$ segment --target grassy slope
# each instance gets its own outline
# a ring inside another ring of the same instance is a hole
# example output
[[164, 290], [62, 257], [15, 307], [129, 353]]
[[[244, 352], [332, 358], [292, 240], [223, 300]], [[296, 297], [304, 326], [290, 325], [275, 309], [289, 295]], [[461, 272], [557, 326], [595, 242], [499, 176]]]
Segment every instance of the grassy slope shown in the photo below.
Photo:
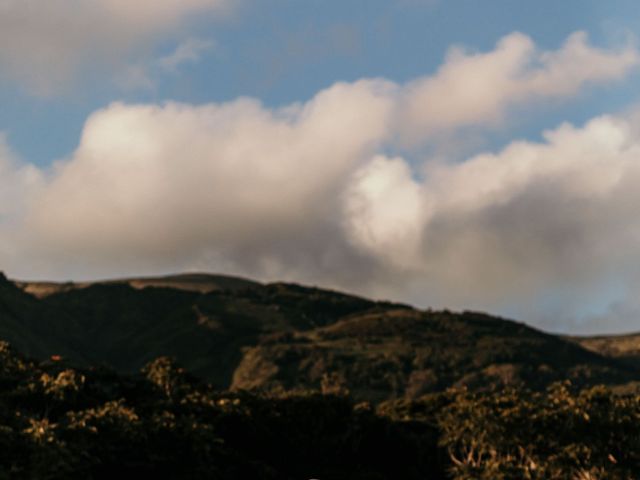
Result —
[[629, 365], [640, 368], [640, 332], [634, 334], [585, 337], [570, 337], [570, 339], [584, 348], [602, 355], [614, 358]]
[[234, 377], [234, 388], [293, 388], [297, 387], [348, 390], [357, 398], [379, 400], [391, 397], [413, 397], [455, 386], [465, 386], [473, 390], [509, 385], [526, 385], [532, 388], [542, 388], [557, 380], [570, 379], [577, 384], [609, 383], [623, 384], [637, 378], [637, 371], [631, 367], [625, 368], [615, 361], [586, 350], [561, 338], [540, 332], [522, 324], [477, 313], [423, 312], [404, 309], [355, 315], [328, 326], [263, 343], [247, 351]]

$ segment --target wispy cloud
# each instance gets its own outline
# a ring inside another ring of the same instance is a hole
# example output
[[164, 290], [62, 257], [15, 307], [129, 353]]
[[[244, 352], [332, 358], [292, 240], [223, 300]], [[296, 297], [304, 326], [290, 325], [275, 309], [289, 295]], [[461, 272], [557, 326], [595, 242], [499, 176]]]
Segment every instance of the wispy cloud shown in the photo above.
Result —
[[118, 72], [113, 79], [117, 87], [124, 91], [130, 92], [139, 91], [152, 91], [156, 89], [163, 75], [179, 73], [180, 68], [188, 64], [194, 64], [200, 61], [203, 54], [215, 48], [215, 43], [211, 40], [188, 38], [177, 45], [174, 51], [169, 54], [156, 59], [149, 59], [145, 62], [139, 62], [123, 66]]
[[114, 81], [119, 88], [126, 91], [153, 90], [156, 86], [156, 84], [149, 69], [145, 65], [137, 64], [127, 66], [115, 76]]
[[188, 38], [179, 44], [175, 50], [170, 54], [162, 57], [157, 61], [157, 65], [168, 72], [176, 72], [181, 65], [191, 63], [197, 63], [203, 54], [215, 48], [215, 43], [211, 40], [207, 40], [195, 38]]

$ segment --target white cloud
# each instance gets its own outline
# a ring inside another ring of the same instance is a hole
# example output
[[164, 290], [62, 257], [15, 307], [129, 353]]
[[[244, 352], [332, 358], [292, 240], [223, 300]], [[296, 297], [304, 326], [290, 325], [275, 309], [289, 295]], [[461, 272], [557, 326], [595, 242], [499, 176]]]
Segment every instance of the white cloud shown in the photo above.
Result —
[[391, 264], [400, 268], [413, 268], [416, 255], [421, 248], [422, 229], [429, 215], [428, 198], [422, 187], [412, 176], [411, 167], [401, 158], [387, 158], [383, 156], [377, 156], [354, 174], [344, 196], [345, 227], [348, 238], [358, 247]]
[[35, 239], [46, 239], [42, 247], [88, 261], [94, 258], [104, 260], [103, 264], [117, 262], [123, 267], [131, 261], [160, 262], [179, 255], [182, 261], [195, 261], [208, 255], [225, 255], [248, 262], [262, 262], [262, 256], [283, 243], [296, 244], [296, 235], [321, 236], [336, 208], [334, 198], [354, 165], [372, 154], [385, 136], [391, 105], [386, 82], [365, 81], [352, 84], [338, 84], [320, 93], [310, 102], [271, 112], [253, 100], [241, 99], [227, 104], [198, 107], [176, 104], [161, 107], [115, 104], [91, 117], [86, 125], [80, 146], [71, 159], [59, 166], [46, 190], [36, 200], [27, 221]]
[[451, 49], [445, 62], [435, 75], [422, 78], [409, 83], [403, 92], [400, 114], [401, 135], [406, 143], [413, 144], [423, 142], [432, 135], [467, 126], [496, 123], [503, 121], [511, 106], [547, 98], [560, 98], [574, 95], [586, 84], [599, 84], [622, 78], [640, 62], [638, 51], [631, 45], [615, 50], [604, 50], [589, 46], [585, 32], [577, 32], [570, 36], [558, 51], [539, 51], [529, 37], [519, 33], [514, 33], [501, 39], [493, 51], [485, 53], [470, 53], [458, 47]]
[[160, 37], [176, 35], [187, 21], [197, 15], [214, 14], [226, 11], [232, 4], [234, 0], [91, 0], [0, 0], [0, 77], [22, 83], [33, 92], [45, 95], [64, 87], [82, 65], [91, 65], [94, 69], [105, 64], [100, 74], [110, 70], [107, 66], [126, 64], [130, 59], [146, 49]]
[[[543, 320], [544, 307], [536, 306], [551, 289], [557, 292], [576, 290], [583, 294], [575, 299], [580, 302], [604, 289], [609, 282], [626, 278], [631, 281], [640, 269], [640, 257], [636, 254], [640, 234], [640, 221], [635, 212], [640, 196], [636, 187], [640, 179], [640, 138], [636, 124], [628, 119], [605, 116], [590, 121], [583, 129], [565, 125], [545, 134], [545, 143], [514, 142], [498, 154], [482, 154], [459, 164], [439, 165], [429, 169], [425, 180], [410, 187], [423, 192], [412, 204], [401, 208], [400, 213], [419, 208], [423, 211], [411, 215], [423, 221], [412, 229], [420, 231], [420, 246], [404, 264], [415, 265], [411, 280], [415, 284], [413, 288], [425, 292], [441, 306], [504, 309], [513, 304], [526, 305], [539, 322]], [[350, 224], [360, 226], [350, 238], [359, 240], [358, 231], [368, 226], [375, 231], [379, 224], [391, 225], [386, 205], [377, 208], [373, 201], [365, 215], [351, 219]], [[390, 272], [397, 268], [389, 251], [406, 255], [407, 242], [400, 235], [397, 242], [380, 243], [373, 251], [374, 258], [387, 262]], [[385, 192], [391, 199], [407, 195], [406, 180], [395, 183], [396, 191]], [[359, 241], [362, 248], [371, 249], [371, 243], [366, 239]], [[393, 168], [402, 169], [397, 158]], [[581, 305], [572, 305], [575, 312]]]
[[8, 147], [4, 133], [0, 133], [0, 259], [5, 268], [19, 268], [26, 257], [17, 253], [20, 243], [21, 225], [28, 205], [28, 201], [35, 196], [43, 181], [41, 173], [37, 168], [29, 165], [22, 165]]
[[[270, 110], [252, 98], [200, 106], [169, 103], [161, 106], [115, 103], [88, 118], [78, 149], [43, 177], [34, 168], [0, 161], [0, 186], [21, 185], [19, 177], [31, 169], [37, 188], [13, 188], [10, 201], [23, 208], [12, 215], [21, 226], [0, 230], [0, 261], [14, 276], [30, 274], [16, 259], [37, 267], [38, 276], [98, 276], [198, 269], [317, 283], [434, 306], [482, 308], [502, 313], [521, 312], [526, 320], [541, 324], [558, 312], [549, 300], [550, 293], [562, 292], [569, 313], [579, 315], [583, 298], [597, 295], [610, 281], [637, 281], [640, 259], [636, 254], [640, 231], [636, 208], [640, 203], [640, 117], [602, 116], [579, 128], [566, 124], [545, 133], [543, 142], [513, 142], [500, 152], [477, 155], [459, 163], [428, 163], [417, 168], [392, 152], [403, 151], [397, 132], [412, 132], [428, 143], [434, 133], [502, 118], [513, 103], [574, 95], [583, 84], [617, 79], [637, 61], [635, 49], [607, 52], [587, 46], [582, 35], [573, 36], [559, 51], [540, 54], [526, 37], [512, 34], [491, 53], [451, 57], [435, 76], [400, 86], [382, 79], [335, 84], [307, 102]], [[449, 68], [479, 79], [477, 94], [469, 96], [461, 83], [447, 82]], [[429, 85], [447, 102], [422, 102], [420, 86]], [[477, 97], [482, 97], [482, 104], [466, 114], [461, 106]], [[414, 96], [417, 103], [407, 106], [406, 99]]]
[[24, 213], [24, 203], [34, 192], [34, 190], [40, 186], [42, 180], [41, 173], [36, 167], [29, 165], [22, 165], [11, 151], [7, 143], [5, 135], [0, 131], [0, 227], [6, 226], [6, 223], [15, 221], [17, 217]]

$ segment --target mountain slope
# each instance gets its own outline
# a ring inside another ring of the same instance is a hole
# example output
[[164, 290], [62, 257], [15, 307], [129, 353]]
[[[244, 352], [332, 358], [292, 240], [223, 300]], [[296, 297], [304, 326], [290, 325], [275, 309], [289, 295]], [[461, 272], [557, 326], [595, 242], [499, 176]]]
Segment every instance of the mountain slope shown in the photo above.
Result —
[[266, 284], [218, 276], [199, 275], [102, 282], [62, 287], [46, 292], [33, 290], [33, 284], [0, 279], [0, 336], [30, 356], [43, 360], [57, 354], [80, 366], [104, 364], [123, 372], [134, 372], [154, 358], [166, 355], [175, 357], [185, 368], [220, 388], [278, 390], [306, 388], [328, 391], [350, 391], [356, 399], [378, 400], [399, 397], [413, 397], [458, 385], [479, 391], [497, 385], [525, 385], [538, 389], [560, 379], [570, 379], [578, 384], [624, 384], [639, 378], [638, 367], [588, 350], [567, 339], [537, 331], [526, 325], [477, 313], [419, 311], [404, 305], [373, 301], [337, 292], [282, 283]]
[[622, 384], [637, 378], [636, 370], [582, 348], [561, 338], [540, 332], [522, 324], [477, 313], [425, 312], [403, 309], [354, 315], [327, 326], [290, 336], [282, 336], [267, 340], [247, 351], [234, 376], [233, 388], [319, 388], [350, 391], [356, 398], [380, 400], [391, 397], [414, 397], [456, 386], [463, 386], [475, 390], [508, 385], [529, 387], [539, 389], [555, 381], [568, 379], [578, 385], [598, 383]]
[[152, 359], [162, 355], [175, 356], [191, 371], [222, 387], [229, 386], [234, 371], [242, 356], [242, 348], [256, 344], [260, 336], [282, 331], [302, 331], [333, 322], [342, 316], [386, 305], [347, 295], [284, 284], [261, 285], [253, 282], [244, 282], [247, 288], [239, 288], [240, 281], [233, 283], [233, 289], [217, 289], [204, 294], [198, 289], [153, 287], [135, 288], [127, 281], [90, 284], [79, 288], [66, 289], [38, 298], [19, 289], [6, 279], [0, 286], [0, 304], [6, 306], [0, 313], [0, 335], [22, 351], [39, 359], [59, 354], [83, 365], [104, 363], [125, 372], [135, 371]]
[[606, 335], [586, 337], [570, 337], [570, 339], [584, 348], [605, 356], [614, 358], [629, 365], [640, 368], [640, 332], [635, 334], [613, 335], [608, 336]]

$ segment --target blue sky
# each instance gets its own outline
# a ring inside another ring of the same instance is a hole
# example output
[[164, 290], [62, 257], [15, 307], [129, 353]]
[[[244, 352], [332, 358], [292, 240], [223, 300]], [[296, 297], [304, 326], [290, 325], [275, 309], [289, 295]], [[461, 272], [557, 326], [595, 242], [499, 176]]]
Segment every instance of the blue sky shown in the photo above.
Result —
[[88, 5], [69, 0], [0, 1], [0, 182], [0, 265], [13, 277], [72, 279], [201, 270], [313, 283], [426, 306], [481, 309], [518, 318], [550, 330], [587, 332], [640, 330], [640, 303], [635, 300], [640, 283], [639, 220], [635, 214], [635, 182], [640, 176], [633, 160], [640, 151], [640, 54], [637, 47], [640, 9], [633, 1], [380, 0], [153, 0], [100, 0]]
[[[632, 1], [603, 2], [575, 0], [564, 1], [514, 2], [506, 0], [476, 1], [369, 0], [336, 2], [284, 0], [251, 2], [243, 0], [229, 17], [192, 23], [186, 35], [212, 40], [216, 45], [196, 63], [186, 65], [176, 74], [158, 76], [155, 88], [124, 91], [108, 77], [83, 83], [81, 77], [64, 91], [42, 97], [31, 95], [18, 85], [5, 83], [0, 90], [0, 129], [8, 134], [13, 148], [27, 160], [43, 165], [68, 154], [76, 147], [83, 124], [90, 113], [116, 100], [151, 102], [174, 100], [192, 103], [221, 102], [248, 95], [274, 106], [305, 100], [336, 81], [351, 81], [365, 77], [383, 77], [401, 82], [436, 71], [450, 45], [458, 44], [480, 50], [490, 50], [499, 38], [514, 31], [525, 32], [543, 48], [554, 49], [573, 31], [585, 30], [596, 45], [608, 45], [622, 42], [640, 27], [640, 8]], [[579, 101], [571, 101], [559, 108], [530, 113], [525, 120], [516, 122], [515, 135], [535, 138], [540, 130], [565, 120], [581, 122], [598, 113], [617, 111], [638, 100], [638, 75], [630, 81], [586, 93]], [[151, 55], [167, 54], [177, 45], [176, 37], [153, 44]], [[498, 143], [514, 135], [513, 131], [497, 137]]]

